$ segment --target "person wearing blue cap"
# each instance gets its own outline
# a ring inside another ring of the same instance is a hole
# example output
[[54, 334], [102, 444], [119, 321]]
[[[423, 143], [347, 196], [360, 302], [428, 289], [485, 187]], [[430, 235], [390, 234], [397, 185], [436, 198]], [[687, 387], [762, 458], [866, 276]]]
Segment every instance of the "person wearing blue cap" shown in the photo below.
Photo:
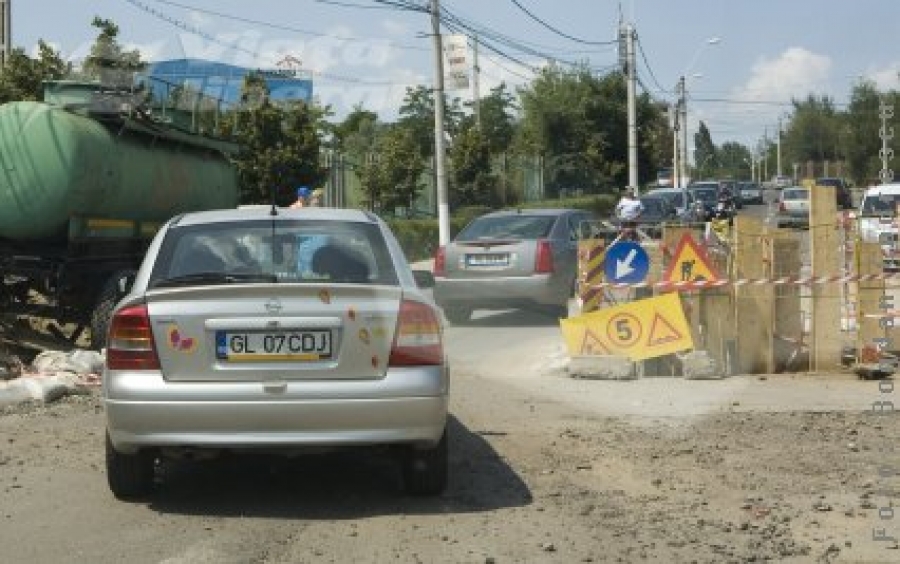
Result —
[[297, 188], [297, 199], [294, 203], [290, 205], [290, 208], [300, 208], [308, 206], [308, 202], [311, 192], [309, 188], [305, 186], [300, 186], [302, 187]]

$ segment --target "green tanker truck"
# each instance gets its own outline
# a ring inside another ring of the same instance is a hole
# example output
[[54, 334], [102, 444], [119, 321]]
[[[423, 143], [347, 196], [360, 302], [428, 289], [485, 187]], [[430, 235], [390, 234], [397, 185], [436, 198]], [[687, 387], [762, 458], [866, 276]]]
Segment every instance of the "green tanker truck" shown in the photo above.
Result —
[[24, 320], [41, 319], [54, 335], [75, 344], [91, 328], [91, 346], [103, 346], [109, 312], [136, 270], [157, 227], [173, 216], [186, 211], [235, 207], [239, 201], [236, 174], [226, 155], [236, 147], [225, 141], [199, 135], [177, 125], [179, 114], [174, 110], [163, 120], [135, 102], [134, 92], [109, 90], [95, 83], [49, 82], [43, 102], [13, 102], [0, 105], [0, 337], [21, 333]]

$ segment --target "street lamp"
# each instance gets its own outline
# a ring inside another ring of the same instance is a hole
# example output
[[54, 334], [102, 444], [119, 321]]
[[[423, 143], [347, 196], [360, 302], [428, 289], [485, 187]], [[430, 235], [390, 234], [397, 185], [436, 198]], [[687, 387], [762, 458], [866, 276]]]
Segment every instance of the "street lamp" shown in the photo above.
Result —
[[686, 102], [686, 81], [688, 76], [695, 79], [703, 78], [701, 73], [690, 74], [694, 66], [698, 61], [701, 55], [706, 48], [711, 45], [717, 45], [722, 42], [720, 37], [711, 37], [704, 42], [697, 50], [692, 57], [689, 63], [681, 75], [676, 90], [681, 116], [680, 122], [681, 136], [680, 166], [681, 170], [679, 175], [682, 179], [682, 183], [686, 184], [688, 161], [687, 151], [688, 141], [688, 126]]

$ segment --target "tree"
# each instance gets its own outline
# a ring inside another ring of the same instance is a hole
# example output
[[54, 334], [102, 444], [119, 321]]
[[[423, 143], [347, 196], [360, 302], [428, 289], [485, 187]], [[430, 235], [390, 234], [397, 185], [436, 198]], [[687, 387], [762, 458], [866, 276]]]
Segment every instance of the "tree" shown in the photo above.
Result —
[[[478, 107], [480, 127], [482, 136], [489, 146], [491, 153], [496, 155], [505, 152], [511, 145], [515, 130], [515, 121], [514, 112], [516, 108], [515, 97], [508, 91], [505, 82], [492, 88], [489, 95], [480, 99]], [[460, 130], [466, 129], [477, 120], [474, 114], [465, 118], [460, 126]], [[475, 104], [467, 101], [466, 106], [474, 111]]]
[[877, 178], [882, 164], [878, 155], [882, 144], [878, 133], [882, 123], [879, 117], [880, 95], [873, 82], [862, 82], [853, 87], [850, 103], [844, 118], [844, 129], [847, 133], [847, 141], [845, 149], [851, 177], [858, 183], [863, 183]]
[[21, 47], [13, 49], [9, 54], [5, 65], [0, 73], [0, 103], [22, 100], [42, 100], [44, 90], [43, 81], [62, 79], [71, 72], [71, 65], [62, 60], [59, 52], [55, 51], [41, 39], [38, 44], [38, 58], [30, 58]]
[[425, 169], [423, 159], [417, 156], [418, 143], [412, 130], [401, 126], [395, 125], [387, 130], [386, 134], [377, 140], [375, 154], [364, 160], [357, 168], [362, 186], [369, 206], [374, 211], [392, 210], [401, 206], [409, 213], [422, 188], [421, 182]]
[[242, 89], [242, 108], [226, 117], [226, 133], [230, 133], [240, 145], [240, 150], [233, 160], [241, 183], [241, 202], [246, 204], [274, 202], [278, 205], [287, 205], [294, 201], [296, 187], [301, 186], [321, 186], [327, 177], [327, 170], [320, 165], [320, 125], [325, 111], [300, 101], [276, 106], [269, 99], [264, 80], [254, 74], [249, 74], [245, 79]]
[[[409, 130], [412, 134], [418, 148], [419, 154], [423, 157], [433, 156], [435, 139], [434, 128], [434, 105], [433, 90], [423, 86], [418, 86], [414, 88], [407, 88], [405, 97], [400, 108], [398, 125]], [[445, 129], [452, 139], [456, 134], [463, 116], [460, 99], [456, 98], [451, 101], [447, 102], [445, 97]]]
[[832, 99], [826, 96], [818, 97], [810, 94], [805, 101], [793, 100], [794, 113], [782, 135], [782, 151], [783, 161], [792, 162], [805, 162], [810, 161], [818, 163], [841, 160], [839, 139], [842, 122]]
[[457, 136], [452, 146], [450, 153], [452, 189], [451, 198], [455, 205], [483, 205], [492, 206], [498, 204], [497, 191], [498, 179], [491, 171], [491, 145], [485, 136], [474, 123], [463, 129]]
[[750, 177], [750, 150], [745, 146], [736, 142], [731, 141], [723, 143], [717, 152], [719, 171], [719, 175], [734, 178], [745, 178]]
[[85, 59], [82, 71], [89, 78], [101, 81], [101, 83], [128, 87], [132, 86], [134, 73], [143, 69], [146, 65], [142, 61], [138, 50], [125, 50], [118, 41], [119, 29], [115, 23], [108, 19], [104, 19], [97, 16], [92, 20], [92, 26], [98, 29], [99, 33], [91, 48], [89, 56]]
[[697, 132], [694, 137], [694, 143], [695, 147], [694, 160], [697, 170], [694, 175], [702, 178], [706, 175], [707, 171], [718, 170], [720, 165], [715, 144], [713, 143], [709, 129], [703, 121], [701, 121]]

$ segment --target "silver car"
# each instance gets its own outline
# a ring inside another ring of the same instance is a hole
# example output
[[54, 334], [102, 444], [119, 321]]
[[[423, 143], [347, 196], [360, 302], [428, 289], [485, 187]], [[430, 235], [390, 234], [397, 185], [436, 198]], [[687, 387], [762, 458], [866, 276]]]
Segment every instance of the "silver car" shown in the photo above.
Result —
[[444, 248], [439, 249], [435, 257], [434, 274], [435, 278], [434, 299], [443, 309], [448, 320], [453, 323], [466, 323], [475, 309], [535, 308], [558, 317], [567, 316], [568, 301], [575, 289], [577, 268], [577, 245], [581, 223], [593, 219], [589, 212], [572, 209], [530, 209], [493, 212], [477, 218], [470, 223]]
[[778, 214], [776, 219], [778, 227], [808, 227], [810, 208], [809, 189], [802, 186], [794, 186], [785, 189], [781, 192], [779, 202]]
[[110, 324], [103, 388], [107, 420], [106, 461], [109, 487], [117, 497], [126, 498], [147, 493], [153, 485], [156, 459], [202, 453], [278, 451], [293, 454], [308, 449], [370, 445], [398, 445], [405, 489], [412, 494], [438, 494], [447, 483], [448, 364], [445, 360], [440, 310], [417, 286], [434, 284], [430, 272], [413, 273], [389, 228], [378, 217], [361, 211], [316, 208], [288, 209], [264, 207], [192, 213], [173, 218], [157, 234], [127, 295], [116, 306]]

